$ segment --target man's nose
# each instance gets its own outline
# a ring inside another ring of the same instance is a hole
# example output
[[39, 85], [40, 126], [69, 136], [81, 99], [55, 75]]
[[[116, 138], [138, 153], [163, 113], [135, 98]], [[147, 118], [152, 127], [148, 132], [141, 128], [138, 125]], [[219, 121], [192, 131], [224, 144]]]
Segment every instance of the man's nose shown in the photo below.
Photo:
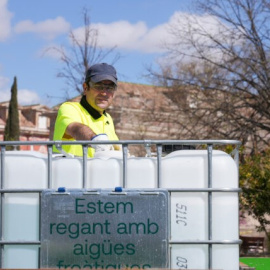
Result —
[[107, 90], [105, 89], [103, 89], [100, 93], [101, 95], [106, 96], [109, 94]]

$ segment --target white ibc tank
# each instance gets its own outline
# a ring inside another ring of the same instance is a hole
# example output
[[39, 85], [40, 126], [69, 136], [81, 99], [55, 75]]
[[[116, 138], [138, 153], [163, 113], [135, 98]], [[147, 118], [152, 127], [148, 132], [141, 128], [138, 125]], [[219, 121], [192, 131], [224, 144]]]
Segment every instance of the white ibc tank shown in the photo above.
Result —
[[236, 243], [235, 245], [213, 245], [213, 251], [212, 256], [213, 260], [213, 264], [212, 268], [215, 269], [234, 270], [234, 269], [238, 270], [239, 268], [239, 247]]
[[[171, 197], [171, 241], [201, 241], [208, 240], [209, 230], [209, 223], [208, 192], [172, 192]], [[162, 167], [161, 188], [176, 188], [191, 189], [208, 188], [208, 159], [206, 150], [182, 150], [171, 153], [162, 160]], [[212, 212], [212, 240], [220, 241], [227, 240], [238, 240], [238, 195], [234, 192], [212, 192], [211, 202]], [[212, 188], [238, 188], [238, 169], [236, 164], [230, 156], [222, 151], [214, 150], [212, 158]], [[208, 250], [206, 245], [198, 245], [178, 244], [172, 246], [172, 269], [183, 262], [190, 269], [202, 269], [207, 268], [208, 262]], [[213, 268], [231, 270], [237, 269], [239, 262], [238, 253], [239, 255], [238, 244], [233, 245], [213, 245]]]
[[[187, 244], [183, 245], [173, 245], [171, 249], [171, 269], [208, 269], [208, 246], [206, 245], [202, 245]], [[196, 259], [194, 259], [194, 255], [191, 254], [196, 254]]]
[[[22, 194], [12, 193], [8, 193], [4, 195], [3, 206], [3, 239], [10, 241], [21, 241], [19, 240], [35, 241], [39, 240], [39, 193], [26, 193]], [[47, 187], [47, 156], [36, 152], [10, 151], [12, 152], [7, 152], [5, 159], [5, 172], [3, 184], [3, 188], [8, 189], [43, 189]], [[4, 260], [3, 268], [38, 268], [38, 246], [24, 245], [6, 245], [3, 252]]]
[[[88, 159], [87, 164], [87, 179], [86, 184], [87, 188], [114, 188], [119, 186], [123, 187], [123, 161], [121, 157], [107, 156], [104, 152], [104, 154], [92, 159]], [[127, 159], [127, 177], [125, 185], [125, 188], [157, 188], [156, 158], [137, 158], [133, 157]]]
[[157, 171], [156, 158], [129, 158], [127, 164], [127, 178], [126, 187], [129, 188], [156, 188], [157, 186]]
[[59, 187], [74, 188], [82, 188], [83, 186], [83, 176], [82, 163], [82, 159], [78, 158], [60, 157], [54, 157], [52, 163], [52, 188], [54, 189], [58, 189]]
[[[208, 192], [202, 191], [197, 192], [189, 191], [187, 192], [171, 192], [170, 210], [171, 230], [170, 241], [207, 241], [209, 237], [209, 219]], [[206, 150], [180, 150], [168, 155], [161, 160], [161, 169], [160, 188], [169, 189], [200, 189], [208, 188], [208, 162]], [[3, 239], [13, 241], [25, 240], [30, 241], [39, 241], [39, 194], [30, 193], [24, 194], [8, 193], [4, 195], [3, 220]], [[20, 189], [48, 189], [47, 156], [36, 152], [20, 152], [7, 152], [5, 159], [5, 174], [3, 188]], [[235, 240], [239, 239], [238, 224], [238, 194], [234, 192], [212, 192], [212, 240], [220, 241], [227, 240]], [[114, 188], [118, 186], [123, 186], [123, 159], [119, 156], [111, 156], [102, 155], [87, 160], [86, 188]], [[127, 161], [125, 188], [158, 188], [157, 175], [157, 158], [131, 157]], [[67, 158], [58, 156], [52, 158], [52, 188], [64, 187], [69, 188], [83, 188], [83, 158]], [[208, 269], [209, 248], [207, 244], [178, 244], [171, 244], [171, 268], [186, 269]], [[227, 154], [221, 151], [213, 150], [212, 169], [212, 188], [238, 188], [238, 168], [233, 159]], [[38, 268], [38, 246], [24, 245], [6, 245], [4, 249], [4, 268]], [[235, 270], [239, 268], [239, 252], [237, 244], [212, 244], [213, 269]]]
[[86, 184], [87, 188], [112, 188], [112, 189], [119, 186], [122, 186], [123, 181], [122, 176], [122, 159], [118, 158], [111, 158], [102, 157], [98, 158], [88, 159], [87, 164], [87, 182]]

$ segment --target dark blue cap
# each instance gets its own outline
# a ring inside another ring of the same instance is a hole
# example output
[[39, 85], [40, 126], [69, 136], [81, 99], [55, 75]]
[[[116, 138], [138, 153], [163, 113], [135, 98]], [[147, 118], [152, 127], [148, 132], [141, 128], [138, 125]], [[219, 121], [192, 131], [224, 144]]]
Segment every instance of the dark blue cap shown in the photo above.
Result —
[[85, 81], [89, 81], [89, 80], [95, 83], [105, 80], [109, 80], [113, 82], [117, 85], [117, 76], [116, 71], [114, 67], [105, 63], [100, 63], [98, 64], [93, 65], [87, 70]]

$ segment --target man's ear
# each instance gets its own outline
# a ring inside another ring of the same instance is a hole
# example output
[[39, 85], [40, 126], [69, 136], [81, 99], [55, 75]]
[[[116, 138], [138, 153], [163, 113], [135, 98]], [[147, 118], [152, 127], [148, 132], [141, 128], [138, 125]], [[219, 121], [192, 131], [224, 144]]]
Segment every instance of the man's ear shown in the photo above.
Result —
[[84, 82], [83, 85], [83, 94], [86, 94], [87, 89], [88, 91], [88, 86], [86, 82]]

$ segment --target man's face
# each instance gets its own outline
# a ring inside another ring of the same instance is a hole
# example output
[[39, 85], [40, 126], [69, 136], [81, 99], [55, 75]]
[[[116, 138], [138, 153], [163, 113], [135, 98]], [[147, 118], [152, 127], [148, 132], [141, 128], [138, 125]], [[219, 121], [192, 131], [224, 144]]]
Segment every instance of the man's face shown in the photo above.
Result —
[[104, 80], [95, 84], [88, 84], [84, 83], [84, 94], [86, 97], [87, 102], [95, 109], [102, 114], [111, 104], [113, 100], [115, 93], [116, 88], [113, 87], [115, 86], [113, 82], [108, 80]]

